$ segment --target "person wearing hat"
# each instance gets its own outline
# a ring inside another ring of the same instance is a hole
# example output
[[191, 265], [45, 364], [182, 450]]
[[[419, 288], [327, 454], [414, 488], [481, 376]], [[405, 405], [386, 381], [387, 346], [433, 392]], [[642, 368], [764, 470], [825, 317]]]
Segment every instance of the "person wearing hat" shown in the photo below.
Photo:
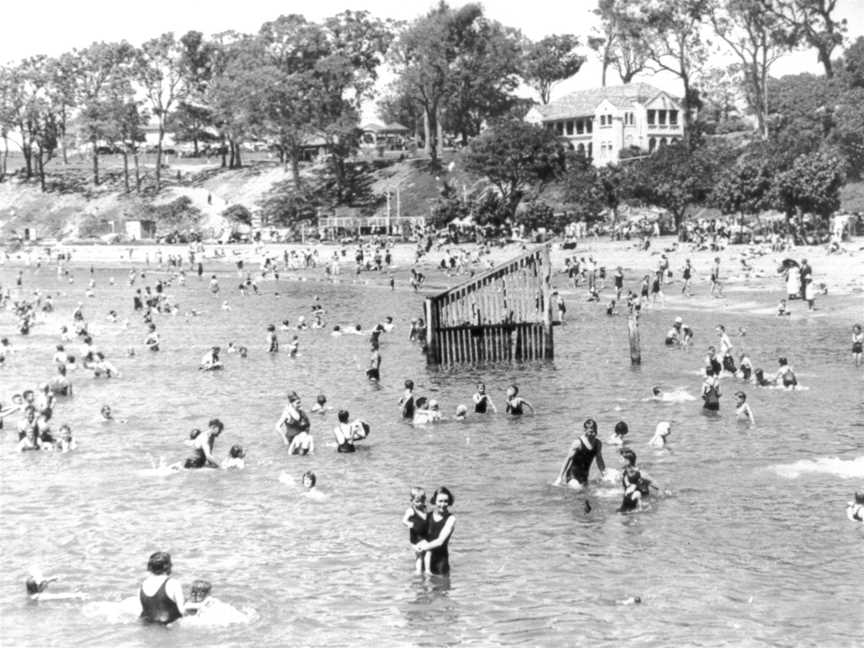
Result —
[[166, 552], [155, 552], [149, 558], [147, 568], [149, 574], [142, 583], [139, 589], [139, 598], [141, 605], [141, 611], [140, 618], [145, 621], [165, 625], [172, 623], [184, 615], [185, 608], [184, 597], [181, 584], [175, 579], [171, 578], [172, 564], [170, 555]]

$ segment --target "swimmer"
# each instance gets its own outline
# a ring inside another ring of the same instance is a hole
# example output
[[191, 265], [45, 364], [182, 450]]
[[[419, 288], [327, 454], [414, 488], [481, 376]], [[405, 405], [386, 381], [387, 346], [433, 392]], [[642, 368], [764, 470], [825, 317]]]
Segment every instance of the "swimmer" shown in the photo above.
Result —
[[467, 406], [463, 404], [458, 404], [455, 414], [455, 420], [465, 420], [468, 414], [468, 410]]
[[442, 421], [442, 416], [438, 402], [434, 399], [426, 400], [421, 397], [417, 402], [417, 406], [413, 420], [414, 425], [430, 423], [436, 423]]
[[308, 429], [304, 429], [299, 431], [292, 439], [288, 447], [289, 454], [298, 455], [306, 455], [314, 453], [314, 439]]
[[862, 354], [864, 354], [864, 333], [860, 324], [855, 324], [852, 328], [852, 353], [855, 366], [861, 366], [862, 362]]
[[474, 403], [474, 413], [486, 414], [488, 408], [491, 408], [492, 412], [497, 413], [497, 409], [486, 392], [486, 386], [483, 382], [477, 384], [477, 392], [473, 395], [472, 399]]
[[414, 550], [415, 556], [415, 573], [420, 574], [423, 572], [424, 562], [424, 553], [415, 547], [421, 540], [425, 540], [427, 536], [427, 521], [428, 513], [426, 505], [426, 495], [424, 489], [417, 487], [412, 487], [410, 491], [410, 505], [405, 512], [402, 519], [402, 524], [409, 529], [409, 542]]
[[199, 432], [192, 437], [192, 446], [195, 454], [184, 462], [184, 469], [216, 468], [220, 468], [220, 462], [214, 457], [213, 452], [216, 439], [220, 436], [224, 429], [224, 425], [219, 419], [216, 418], [209, 420], [207, 432]]
[[268, 353], [274, 353], [278, 352], [279, 348], [278, 338], [277, 338], [275, 325], [269, 324], [267, 327], [267, 335], [266, 342], [268, 349]]
[[289, 357], [292, 358], [296, 358], [299, 350], [299, 339], [297, 335], [294, 335], [288, 345]]
[[70, 426], [67, 423], [60, 426], [58, 433], [58, 437], [55, 442], [55, 450], [62, 453], [68, 452], [77, 448], [77, 442], [74, 440]]
[[745, 421], [752, 425], [755, 425], [755, 418], [749, 405], [746, 401], [747, 397], [744, 392], [739, 391], [735, 393], [736, 401], [736, 416], [739, 421]]
[[798, 385], [796, 377], [786, 357], [780, 357], [778, 360], [779, 367], [776, 373], [774, 380], [775, 384], [779, 384], [788, 389], [793, 389]]
[[228, 300], [223, 300], [222, 304], [221, 305], [221, 309], [224, 311], [228, 311], [232, 310]]
[[326, 413], [333, 409], [327, 405], [327, 397], [323, 394], [319, 394], [316, 398], [316, 403], [310, 408], [310, 412], [319, 414], [322, 416], [326, 415]]
[[180, 583], [175, 579], [171, 578], [172, 565], [170, 555], [165, 552], [155, 552], [150, 556], [147, 566], [149, 574], [142, 583], [139, 590], [139, 598], [141, 606], [141, 619], [148, 622], [166, 625], [182, 617], [185, 611], [184, 595]]
[[774, 385], [774, 382], [766, 379], [764, 375], [764, 371], [760, 368], [755, 368], [752, 381], [754, 385], [761, 387], [765, 387]]
[[649, 446], [657, 448], [665, 448], [667, 442], [666, 439], [671, 433], [671, 423], [667, 422], [659, 422], [656, 427], [654, 435], [649, 442]]
[[301, 399], [294, 390], [288, 393], [288, 402], [285, 406], [275, 426], [275, 428], [282, 438], [285, 445], [288, 446], [295, 435], [301, 431], [308, 430], [310, 426], [310, 422], [302, 406]]
[[856, 521], [864, 523], [864, 492], [855, 492], [853, 501], [848, 502], [846, 512], [848, 520]]
[[720, 402], [719, 399], [721, 395], [719, 385], [719, 380], [716, 374], [708, 374], [705, 379], [702, 386], [702, 391], [703, 409], [709, 411], [719, 411]]
[[349, 420], [350, 416], [348, 410], [342, 409], [337, 412], [338, 425], [333, 429], [334, 436], [336, 441], [338, 453], [352, 453], [356, 451], [353, 441], [353, 436]]
[[305, 490], [302, 495], [310, 499], [320, 501], [328, 498], [328, 496], [317, 489], [317, 478], [315, 473], [311, 471], [306, 471], [302, 477], [302, 484]]
[[628, 448], [622, 448], [620, 454], [622, 466], [622, 484], [624, 491], [622, 502], [617, 512], [626, 512], [642, 508], [642, 500], [650, 494], [650, 489], [653, 485], [650, 479], [639, 470], [636, 465], [636, 455], [634, 451]]
[[614, 431], [607, 441], [608, 444], [620, 446], [626, 444], [625, 436], [628, 434], [629, 430], [627, 423], [623, 421], [619, 421], [615, 426]]
[[649, 398], [644, 400], [663, 401], [664, 399], [664, 395], [661, 388], [658, 386], [652, 386], [652, 394]]
[[212, 371], [222, 369], [223, 365], [219, 357], [219, 356], [221, 350], [219, 346], [212, 346], [210, 350], [203, 355], [198, 366], [200, 371]]
[[753, 368], [752, 363], [749, 357], [746, 353], [742, 353], [739, 359], [739, 363], [738, 370], [736, 375], [743, 380], [748, 381], [751, 379]]
[[25, 586], [28, 598], [32, 601], [37, 601], [41, 599], [43, 594], [50, 583], [58, 580], [58, 576], [45, 578], [38, 569], [31, 569], [27, 579], [25, 581]]
[[559, 474], [554, 483], [558, 485], [565, 483], [572, 488], [582, 489], [587, 486], [590, 468], [592, 463], [596, 463], [598, 469], [604, 474], [606, 468], [602, 453], [602, 444], [597, 437], [597, 422], [589, 417], [583, 424], [583, 435], [573, 442]]
[[415, 411], [414, 384], [412, 380], [408, 379], [404, 383], [405, 389], [402, 396], [399, 401], [399, 405], [402, 418], [406, 419], [413, 420]]
[[368, 380], [376, 383], [380, 381], [380, 367], [382, 359], [379, 350], [379, 346], [377, 342], [372, 342], [370, 346], [369, 366], [366, 371], [366, 375]]
[[222, 462], [221, 467], [224, 469], [245, 469], [245, 461], [246, 453], [242, 446], [235, 444], [230, 449], [228, 458]]
[[507, 388], [506, 399], [505, 412], [512, 416], [521, 416], [524, 412], [524, 407], [530, 408], [532, 416], [535, 412], [533, 405], [523, 398], [518, 395], [519, 389], [517, 385], [514, 384]]
[[145, 338], [144, 343], [151, 352], [158, 352], [160, 347], [159, 335], [156, 331], [156, 326], [150, 322], [149, 326], [149, 330], [148, 334]]
[[196, 580], [192, 582], [190, 590], [190, 599], [185, 608], [185, 615], [194, 615], [199, 614], [213, 603], [213, 599], [209, 597], [212, 587], [210, 582], [205, 580]]

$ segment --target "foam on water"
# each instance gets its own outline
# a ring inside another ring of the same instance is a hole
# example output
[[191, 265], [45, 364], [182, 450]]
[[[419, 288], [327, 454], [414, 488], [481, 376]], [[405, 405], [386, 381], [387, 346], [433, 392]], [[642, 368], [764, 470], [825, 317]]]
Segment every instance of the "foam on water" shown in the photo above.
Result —
[[846, 479], [864, 477], [864, 456], [849, 460], [842, 459], [835, 457], [820, 457], [812, 460], [808, 459], [803, 459], [793, 463], [770, 466], [769, 469], [782, 477], [789, 479], [797, 479], [803, 475], [814, 474], [825, 474], [832, 475]]

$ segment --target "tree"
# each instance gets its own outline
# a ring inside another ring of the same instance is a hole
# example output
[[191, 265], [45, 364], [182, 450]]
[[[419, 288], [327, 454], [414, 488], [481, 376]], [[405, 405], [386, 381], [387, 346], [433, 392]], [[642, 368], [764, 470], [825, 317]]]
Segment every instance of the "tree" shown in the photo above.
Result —
[[840, 207], [840, 191], [845, 183], [846, 172], [844, 159], [829, 153], [817, 152], [798, 156], [790, 169], [777, 176], [774, 191], [778, 207], [784, 211], [789, 219], [796, 214], [800, 216], [806, 213], [816, 214], [826, 219]]
[[206, 94], [214, 73], [214, 67], [218, 49], [215, 43], [205, 40], [202, 33], [197, 31], [189, 31], [178, 41], [181, 52], [179, 65], [186, 93], [179, 101], [171, 120], [171, 127], [175, 134], [175, 141], [192, 141], [194, 156], [199, 155], [199, 142], [212, 138], [208, 129], [212, 124], [212, 111], [206, 103]]
[[768, 139], [768, 74], [771, 67], [783, 54], [796, 44], [795, 35], [784, 34], [780, 20], [768, 8], [764, 0], [721, 0], [722, 8], [718, 7], [711, 13], [711, 19], [716, 33], [740, 60], [744, 77], [748, 103], [757, 118], [760, 133], [764, 139]]
[[185, 93], [182, 70], [182, 62], [183, 52], [172, 32], [167, 32], [158, 37], [145, 42], [137, 53], [136, 76], [150, 105], [151, 112], [157, 120], [158, 132], [156, 166], [156, 190], [160, 191], [162, 166], [163, 142], [170, 113], [175, 104]]
[[630, 30], [629, 35], [634, 41], [634, 46], [644, 52], [646, 59], [646, 68], [656, 73], [665, 71], [679, 78], [683, 86], [682, 111], [681, 116], [685, 142], [690, 142], [691, 111], [698, 93], [695, 92], [694, 83], [707, 59], [708, 47], [703, 32], [703, 25], [711, 10], [711, 0], [651, 0], [647, 2], [633, 3], [622, 10], [626, 12], [624, 19]]
[[497, 123], [472, 141], [464, 158], [465, 171], [487, 177], [501, 195], [503, 213], [509, 218], [513, 218], [519, 204], [529, 189], [538, 189], [553, 179], [563, 166], [561, 153], [554, 135], [546, 129], [517, 120], [505, 120]]
[[464, 64], [463, 58], [471, 54], [464, 46], [472, 41], [471, 32], [478, 28], [478, 21], [483, 17], [480, 4], [470, 3], [454, 10], [442, 1], [437, 7], [411, 24], [399, 37], [391, 49], [391, 62], [397, 74], [395, 93], [407, 95], [421, 107], [424, 119], [425, 148], [433, 163], [437, 164], [443, 129], [441, 114], [447, 98], [453, 94], [457, 68]]
[[845, 86], [849, 88], [864, 88], [864, 36], [857, 38], [845, 51], [842, 60], [842, 81]]
[[757, 214], [772, 207], [773, 187], [778, 168], [766, 157], [760, 156], [743, 157], [731, 168], [721, 173], [713, 189], [710, 202], [715, 205], [725, 214]]
[[577, 74], [586, 58], [576, 52], [579, 45], [579, 38], [569, 33], [561, 35], [551, 35], [527, 46], [524, 57], [523, 75], [527, 83], [538, 92], [542, 104], [548, 104], [550, 100], [552, 87], [557, 83], [567, 79]]
[[818, 62], [823, 65], [826, 77], [831, 78], [834, 74], [831, 56], [833, 51], [842, 44], [844, 35], [848, 29], [846, 19], [839, 20], [831, 14], [836, 10], [837, 0], [777, 0], [764, 3], [785, 26], [789, 38], [801, 38], [817, 51]]
[[728, 121], [738, 114], [737, 106], [740, 95], [741, 79], [740, 66], [734, 64], [723, 68], [712, 68], [700, 78], [699, 85], [699, 93], [703, 103], [703, 110], [700, 114], [706, 114], [710, 122], [720, 124]]
[[589, 47], [601, 53], [602, 75], [601, 80], [604, 87], [606, 86], [607, 70], [610, 65], [615, 65], [623, 84], [629, 84], [636, 75], [646, 68], [646, 55], [640, 40], [638, 21], [634, 19], [638, 0], [599, 0], [597, 9], [593, 12], [601, 18], [601, 33], [589, 39]]
[[95, 42], [84, 50], [73, 52], [78, 61], [75, 67], [76, 99], [80, 109], [78, 120], [80, 131], [84, 140], [90, 142], [93, 168], [93, 183], [99, 185], [99, 152], [100, 142], [110, 141], [117, 125], [111, 121], [116, 115], [114, 103], [109, 99], [109, 95], [126, 94], [131, 96], [131, 66], [134, 55], [134, 49], [126, 42], [115, 43]]
[[228, 220], [231, 221], [251, 226], [252, 222], [252, 215], [248, 208], [240, 204], [232, 204], [222, 212], [222, 216]]

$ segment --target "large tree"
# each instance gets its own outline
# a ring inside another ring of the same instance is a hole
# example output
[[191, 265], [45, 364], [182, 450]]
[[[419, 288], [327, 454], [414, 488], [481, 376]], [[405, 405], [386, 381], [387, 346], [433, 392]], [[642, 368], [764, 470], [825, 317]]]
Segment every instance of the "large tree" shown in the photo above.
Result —
[[557, 83], [570, 78], [579, 72], [586, 58], [577, 51], [580, 44], [577, 36], [571, 34], [549, 35], [536, 42], [528, 44], [525, 49], [523, 68], [523, 76], [528, 84], [538, 93], [542, 104], [548, 104], [550, 100], [552, 87]]
[[781, 56], [796, 44], [796, 36], [783, 33], [781, 21], [768, 8], [764, 0], [721, 0], [711, 13], [711, 19], [716, 33], [740, 61], [745, 83], [747, 101], [752, 112], [756, 115], [759, 131], [764, 140], [768, 138], [768, 80], [770, 68]]
[[847, 28], [847, 21], [834, 15], [837, 5], [837, 0], [775, 0], [763, 3], [785, 26], [788, 36], [802, 38], [808, 45], [816, 50], [818, 62], [823, 65], [826, 76], [830, 78], [834, 75], [832, 56], [833, 51], [842, 44]]
[[529, 190], [537, 191], [563, 170], [563, 156], [554, 134], [544, 128], [513, 119], [507, 119], [496, 123], [472, 141], [464, 157], [465, 169], [470, 173], [486, 177], [499, 191], [504, 216], [513, 219], [518, 206]]
[[799, 156], [794, 162], [792, 167], [777, 177], [775, 183], [775, 193], [778, 206], [782, 208], [789, 218], [796, 215], [800, 216], [806, 213], [816, 214], [826, 219], [840, 207], [840, 190], [846, 182], [845, 161], [838, 156], [827, 153], [818, 152]]
[[184, 82], [182, 62], [183, 58], [183, 50], [172, 32], [167, 32], [158, 37], [145, 42], [138, 51], [135, 72], [136, 77], [148, 101], [152, 115], [156, 118], [158, 131], [156, 162], [156, 190], [160, 190], [164, 138], [170, 113], [176, 104], [184, 95], [186, 90]]
[[623, 83], [628, 85], [636, 75], [645, 69], [647, 53], [642, 43], [638, 17], [638, 6], [641, 0], [599, 0], [597, 8], [593, 11], [601, 20], [600, 33], [589, 38], [589, 46], [600, 54], [601, 64], [601, 84], [605, 87], [607, 83], [607, 72], [611, 64], [615, 66]]

